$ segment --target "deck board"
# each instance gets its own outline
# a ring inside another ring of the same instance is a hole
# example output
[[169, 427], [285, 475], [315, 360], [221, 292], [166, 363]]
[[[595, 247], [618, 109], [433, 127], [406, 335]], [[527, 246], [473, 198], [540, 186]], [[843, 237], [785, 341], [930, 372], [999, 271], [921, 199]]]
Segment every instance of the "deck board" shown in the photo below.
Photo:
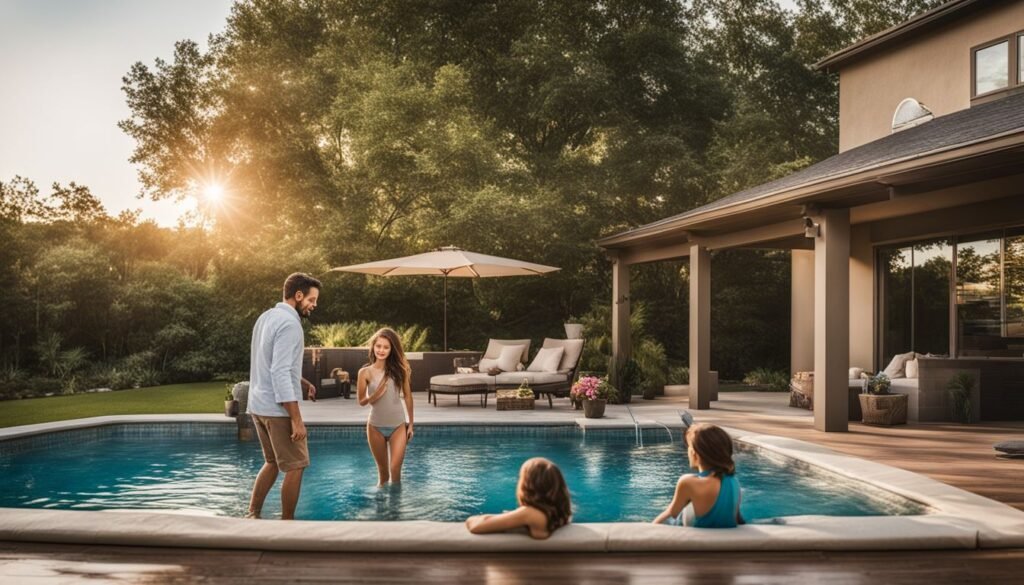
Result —
[[885, 552], [833, 552], [633, 554], [466, 554], [462, 555], [306, 553], [227, 551], [62, 545], [0, 542], [0, 576], [6, 582], [33, 585], [39, 583], [203, 583], [256, 584], [290, 582], [355, 584], [376, 583], [403, 583], [414, 585], [486, 583], [490, 585], [583, 583], [592, 584], [642, 583], [648, 585], [679, 583], [773, 583], [888, 584], [976, 582], [988, 585], [1017, 584], [1024, 569], [1024, 550]]

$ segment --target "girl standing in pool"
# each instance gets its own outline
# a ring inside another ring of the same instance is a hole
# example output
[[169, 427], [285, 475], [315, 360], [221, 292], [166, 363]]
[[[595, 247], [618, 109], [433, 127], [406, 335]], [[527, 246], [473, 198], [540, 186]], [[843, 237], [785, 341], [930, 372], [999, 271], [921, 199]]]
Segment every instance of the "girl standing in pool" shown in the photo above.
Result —
[[399, 483], [407, 445], [413, 437], [413, 400], [410, 385], [411, 369], [405, 357], [398, 335], [391, 328], [382, 328], [373, 335], [370, 341], [369, 364], [358, 372], [357, 390], [359, 406], [371, 405], [367, 426], [368, 443], [378, 470], [378, 486], [388, 482]]
[[527, 460], [521, 467], [516, 493], [519, 506], [516, 510], [497, 515], [477, 515], [466, 519], [466, 525], [471, 533], [480, 534], [525, 529], [533, 539], [546, 539], [557, 529], [569, 523], [571, 519], [571, 501], [569, 491], [559, 468], [552, 462], [544, 458], [538, 457]]
[[732, 458], [733, 449], [731, 437], [722, 428], [709, 424], [695, 424], [686, 430], [687, 451], [690, 467], [700, 471], [696, 474], [685, 474], [678, 480], [671, 504], [652, 522], [705, 528], [732, 528], [744, 523], [740, 513], [740, 488], [735, 473], [735, 465]]

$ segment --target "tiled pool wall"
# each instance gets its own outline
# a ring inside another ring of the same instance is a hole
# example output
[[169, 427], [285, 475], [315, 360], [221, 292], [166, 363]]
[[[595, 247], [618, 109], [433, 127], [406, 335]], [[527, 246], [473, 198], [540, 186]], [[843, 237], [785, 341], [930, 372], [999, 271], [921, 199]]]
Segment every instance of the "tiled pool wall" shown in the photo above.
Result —
[[[158, 423], [141, 422], [137, 423], [116, 423], [90, 427], [46, 432], [25, 437], [0, 440], [0, 454], [12, 454], [40, 448], [56, 448], [71, 443], [110, 438], [134, 438], [201, 437], [235, 439], [237, 432], [234, 424], [204, 422]], [[618, 428], [582, 429], [573, 424], [547, 425], [500, 425], [490, 424], [468, 425], [440, 425], [420, 423], [416, 425], [416, 433], [420, 436], [464, 438], [484, 437], [535, 438], [566, 438], [579, 437], [589, 441], [631, 441], [637, 439], [636, 428]], [[365, 423], [355, 425], [306, 425], [311, 440], [321, 440], [365, 438]], [[680, 430], [668, 431], [663, 428], [643, 428], [641, 440], [646, 444], [680, 442], [682, 438]]]

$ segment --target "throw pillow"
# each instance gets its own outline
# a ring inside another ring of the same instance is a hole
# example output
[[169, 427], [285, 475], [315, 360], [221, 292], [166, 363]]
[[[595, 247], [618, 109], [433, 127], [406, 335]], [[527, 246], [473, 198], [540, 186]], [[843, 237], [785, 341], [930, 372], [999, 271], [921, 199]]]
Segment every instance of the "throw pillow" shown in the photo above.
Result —
[[512, 372], [517, 371], [517, 367], [520, 362], [520, 358], [523, 352], [524, 346], [517, 345], [513, 346], [503, 346], [497, 360], [497, 367], [505, 372]]
[[478, 363], [478, 368], [479, 372], [485, 373], [490, 369], [498, 367], [498, 360], [496, 359], [481, 358]]
[[860, 379], [861, 375], [865, 369], [856, 367], [849, 368], [848, 377], [851, 380]]
[[913, 359], [906, 362], [905, 371], [906, 378], [910, 379], [914, 379], [918, 378], [919, 374], [919, 363], [917, 359]]
[[534, 359], [527, 369], [527, 371], [536, 372], [556, 372], [563, 354], [563, 348], [541, 348], [538, 352]]
[[905, 377], [904, 369], [907, 361], [914, 359], [916, 358], [915, 352], [907, 352], [907, 353], [895, 355], [883, 372], [891, 379], [901, 378]]

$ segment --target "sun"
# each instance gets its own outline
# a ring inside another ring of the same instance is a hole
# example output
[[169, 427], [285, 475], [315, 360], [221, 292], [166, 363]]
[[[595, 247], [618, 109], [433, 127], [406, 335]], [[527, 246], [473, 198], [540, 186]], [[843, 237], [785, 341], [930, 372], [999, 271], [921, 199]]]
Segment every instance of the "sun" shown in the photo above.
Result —
[[208, 184], [203, 191], [203, 195], [208, 202], [216, 204], [221, 202], [224, 196], [224, 188], [218, 184]]

